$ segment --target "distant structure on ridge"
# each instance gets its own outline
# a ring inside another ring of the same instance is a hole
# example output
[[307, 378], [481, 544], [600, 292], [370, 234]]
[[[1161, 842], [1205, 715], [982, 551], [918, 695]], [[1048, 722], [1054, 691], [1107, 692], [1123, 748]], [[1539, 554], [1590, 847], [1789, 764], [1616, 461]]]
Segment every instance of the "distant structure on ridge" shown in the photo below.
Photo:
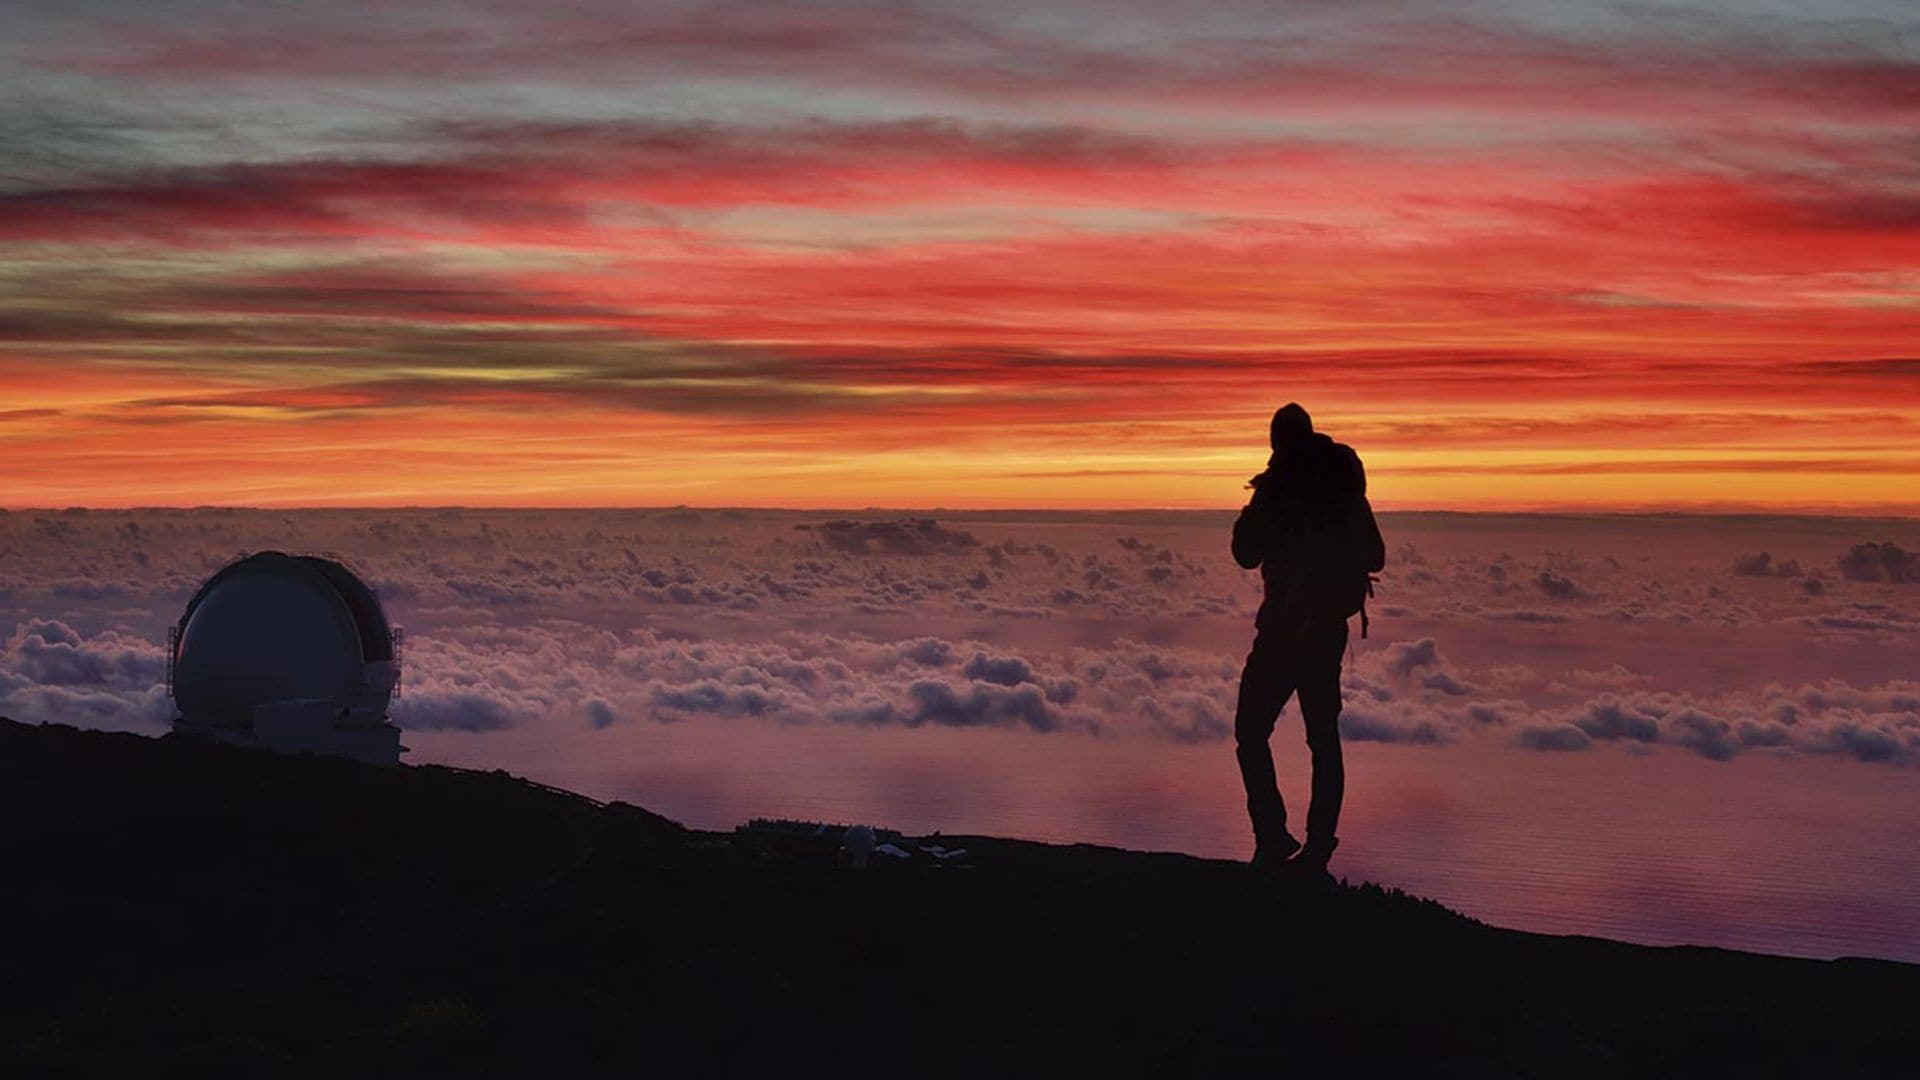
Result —
[[400, 678], [399, 639], [371, 587], [333, 559], [266, 551], [241, 558], [213, 574], [195, 593], [170, 635], [168, 687], [178, 709], [173, 730], [195, 738], [280, 751], [330, 754], [383, 765], [397, 765], [402, 751], [398, 729], [388, 721], [388, 708]]

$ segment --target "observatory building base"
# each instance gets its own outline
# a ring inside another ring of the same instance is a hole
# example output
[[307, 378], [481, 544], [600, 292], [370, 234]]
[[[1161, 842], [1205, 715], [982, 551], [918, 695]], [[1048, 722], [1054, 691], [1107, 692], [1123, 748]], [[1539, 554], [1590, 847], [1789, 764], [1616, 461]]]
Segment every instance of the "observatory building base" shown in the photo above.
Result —
[[356, 724], [341, 717], [332, 702], [322, 698], [265, 703], [253, 708], [251, 728], [196, 723], [184, 717], [175, 720], [173, 730], [189, 737], [231, 745], [266, 749], [283, 753], [311, 753], [345, 757], [379, 766], [397, 766], [402, 752], [399, 729], [386, 722]]

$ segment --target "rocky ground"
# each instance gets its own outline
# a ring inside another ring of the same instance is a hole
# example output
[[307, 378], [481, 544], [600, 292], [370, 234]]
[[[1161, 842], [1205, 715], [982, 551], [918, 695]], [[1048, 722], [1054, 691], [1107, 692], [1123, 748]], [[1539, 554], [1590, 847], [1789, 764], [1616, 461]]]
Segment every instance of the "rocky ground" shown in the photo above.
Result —
[[8, 939], [0, 996], [0, 1070], [12, 1076], [419, 1075], [1059, 1075], [1401, 1074], [1454, 1076], [1907, 1075], [1920, 1066], [1920, 967], [1865, 960], [1814, 962], [1692, 948], [1658, 949], [1494, 929], [1391, 889], [1265, 880], [1239, 865], [1171, 855], [945, 836], [967, 859], [885, 861], [860, 871], [839, 866], [832, 844], [691, 831], [632, 805], [602, 805], [503, 774], [415, 766], [388, 771], [349, 763], [0, 721], [0, 909]]

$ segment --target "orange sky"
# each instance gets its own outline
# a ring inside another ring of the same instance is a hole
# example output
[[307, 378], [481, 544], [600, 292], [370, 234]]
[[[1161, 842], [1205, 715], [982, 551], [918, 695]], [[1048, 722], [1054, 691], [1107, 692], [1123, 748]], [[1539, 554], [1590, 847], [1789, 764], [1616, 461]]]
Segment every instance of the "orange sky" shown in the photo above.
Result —
[[0, 505], [689, 504], [821, 506], [1228, 506], [1263, 460], [1265, 416], [1292, 398], [1365, 456], [1379, 504], [1406, 507], [1677, 506], [1920, 511], [1920, 65], [1886, 43], [1914, 30], [1912, 13], [1865, 3], [1852, 19], [1804, 20], [1763, 4], [1651, 7], [1630, 18], [1556, 4], [1407, 8], [1389, 19], [1366, 5], [1205, 5], [1172, 21], [1152, 7], [1048, 4], [959, 16], [941, 8], [583, 4], [549, 12], [482, 3], [264, 14], [246, 25], [111, 5], [29, 21], [0, 52], [0, 91], [21, 105], [0, 118], [0, 456]]

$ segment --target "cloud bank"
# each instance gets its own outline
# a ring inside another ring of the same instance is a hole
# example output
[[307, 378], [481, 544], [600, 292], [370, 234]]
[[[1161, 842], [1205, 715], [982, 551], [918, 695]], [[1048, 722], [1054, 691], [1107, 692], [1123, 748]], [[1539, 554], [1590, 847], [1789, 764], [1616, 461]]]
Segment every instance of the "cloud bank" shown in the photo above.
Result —
[[[1044, 738], [1226, 743], [1258, 581], [1226, 563], [1222, 517], [1183, 514], [978, 516], [950, 520], [771, 512], [619, 511], [256, 512], [214, 510], [0, 514], [0, 619], [11, 628], [0, 656], [0, 710], [17, 718], [155, 731], [166, 721], [164, 631], [200, 580], [234, 553], [267, 547], [338, 552], [364, 572], [408, 634], [405, 682], [393, 716], [419, 737], [479, 738], [514, 730], [585, 740], [610, 729], [668, 725], [687, 732], [766, 723], [787, 728], [996, 729]], [[1808, 591], [1797, 575], [1902, 548], [1892, 541], [1855, 541], [1862, 523], [1781, 520], [1748, 525], [1781, 552], [1763, 557], [1737, 523], [1702, 520], [1473, 519], [1389, 514], [1396, 549], [1375, 605], [1375, 637], [1356, 645], [1343, 673], [1344, 736], [1435, 752], [1472, 743], [1553, 752], [1666, 751], [1726, 762], [1749, 754], [1830, 756], [1886, 765], [1920, 761], [1920, 687], [1890, 659], [1910, 649], [1920, 625], [1904, 580], [1831, 574], [1825, 591]]]

